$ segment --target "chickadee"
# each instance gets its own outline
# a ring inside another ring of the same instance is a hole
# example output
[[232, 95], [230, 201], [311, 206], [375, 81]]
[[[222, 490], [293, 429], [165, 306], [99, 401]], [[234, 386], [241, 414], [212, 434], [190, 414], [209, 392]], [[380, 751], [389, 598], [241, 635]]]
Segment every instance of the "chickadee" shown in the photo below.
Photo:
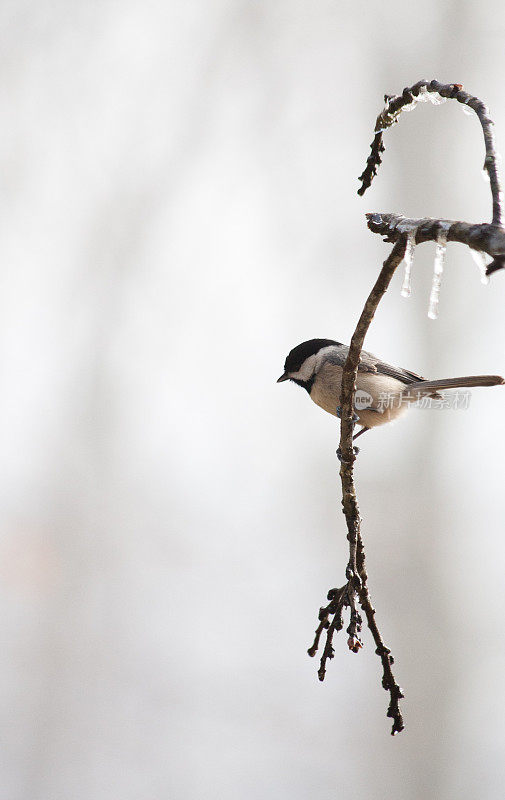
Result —
[[[436, 397], [438, 389], [467, 388], [479, 386], [491, 386], [505, 383], [502, 377], [494, 375], [471, 376], [433, 380], [427, 380], [412, 372], [389, 365], [370, 353], [362, 351], [359, 363], [354, 401], [355, 414], [362, 428], [353, 438], [376, 426], [395, 420], [406, 411], [410, 400], [423, 396]], [[336, 416], [340, 416], [340, 395], [342, 375], [349, 348], [345, 345], [330, 339], [313, 339], [296, 346], [285, 359], [284, 372], [277, 382], [291, 380], [306, 389], [313, 401], [329, 413]]]

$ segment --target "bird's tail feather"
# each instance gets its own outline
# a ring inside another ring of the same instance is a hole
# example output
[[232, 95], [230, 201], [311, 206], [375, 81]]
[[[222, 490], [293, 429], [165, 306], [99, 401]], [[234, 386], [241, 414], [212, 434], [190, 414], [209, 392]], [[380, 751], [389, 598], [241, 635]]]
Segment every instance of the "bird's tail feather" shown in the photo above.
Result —
[[494, 375], [480, 375], [478, 376], [464, 376], [462, 377], [420, 381], [409, 384], [406, 388], [409, 391], [417, 391], [423, 393], [427, 393], [439, 390], [459, 388], [469, 388], [483, 386], [492, 386], [505, 384], [505, 380], [500, 376]]

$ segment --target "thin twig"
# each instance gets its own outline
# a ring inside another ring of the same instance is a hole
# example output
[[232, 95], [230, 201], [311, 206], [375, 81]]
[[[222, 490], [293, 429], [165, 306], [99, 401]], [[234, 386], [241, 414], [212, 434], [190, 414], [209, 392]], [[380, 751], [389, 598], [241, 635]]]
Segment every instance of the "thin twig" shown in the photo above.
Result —
[[393, 675], [391, 667], [393, 662], [389, 649], [385, 646], [375, 620], [375, 612], [369, 594], [363, 544], [361, 537], [361, 524], [354, 483], [353, 469], [355, 458], [352, 441], [353, 427], [353, 399], [360, 357], [365, 337], [380, 301], [387, 289], [396, 269], [402, 261], [406, 250], [406, 236], [404, 235], [395, 244], [390, 254], [384, 263], [378, 278], [365, 304], [351, 341], [348, 355], [343, 371], [340, 401], [341, 411], [341, 426], [340, 449], [342, 456], [340, 472], [343, 498], [342, 503], [348, 530], [348, 538], [351, 543], [356, 536], [357, 562], [359, 583], [358, 590], [360, 604], [367, 618], [367, 622], [377, 648], [376, 652], [381, 658], [383, 669], [382, 685], [390, 694], [389, 716], [393, 717], [392, 735], [400, 731], [405, 727], [398, 703], [403, 694]]
[[487, 171], [490, 182], [493, 212], [492, 223], [501, 226], [504, 222], [504, 197], [498, 169], [498, 157], [493, 128], [494, 123], [490, 117], [488, 107], [478, 98], [464, 91], [461, 84], [443, 84], [436, 80], [421, 80], [412, 86], [404, 89], [402, 95], [392, 96], [385, 96], [385, 107], [376, 120], [374, 140], [371, 145], [371, 153], [367, 160], [367, 165], [359, 180], [362, 182], [357, 194], [363, 195], [370, 185], [382, 161], [381, 155], [384, 151], [383, 136], [384, 131], [396, 123], [402, 110], [417, 103], [420, 95], [429, 94], [436, 94], [443, 98], [452, 99], [472, 109], [477, 115], [482, 127], [486, 154], [483, 168]]
[[384, 263], [378, 278], [367, 300], [352, 338], [347, 359], [343, 371], [340, 401], [341, 407], [341, 435], [340, 439], [342, 496], [342, 504], [347, 526], [350, 556], [346, 571], [347, 584], [339, 589], [330, 590], [328, 594], [329, 605], [320, 609], [319, 622], [314, 641], [308, 652], [312, 657], [317, 652], [321, 635], [326, 630], [326, 640], [318, 673], [320, 681], [324, 680], [327, 660], [333, 658], [333, 634], [343, 628], [343, 609], [350, 606], [351, 618], [347, 632], [349, 636], [347, 644], [351, 652], [358, 652], [363, 645], [359, 636], [362, 621], [356, 606], [356, 597], [364, 612], [383, 667], [382, 685], [391, 694], [387, 715], [393, 718], [392, 735], [400, 731], [405, 727], [399, 707], [399, 700], [403, 694], [392, 673], [393, 658], [384, 643], [375, 620], [375, 614], [368, 588], [364, 549], [361, 537], [361, 522], [354, 483], [353, 466], [356, 458], [352, 442], [354, 422], [353, 399], [360, 355], [365, 337], [379, 303], [387, 289], [395, 270], [404, 257], [406, 246], [406, 234], [395, 245], [391, 253]]
[[393, 719], [391, 734], [394, 735], [405, 727], [399, 706], [399, 702], [404, 696], [402, 690], [396, 681], [392, 671], [394, 660], [390, 650], [384, 643], [375, 619], [375, 609], [372, 604], [368, 588], [364, 548], [360, 535], [358, 546], [358, 567], [360, 571], [361, 582], [360, 603], [366, 615], [368, 627], [372, 634], [376, 647], [376, 653], [381, 659], [383, 669], [382, 686], [390, 695], [390, 702], [388, 707], [387, 716]]
[[397, 214], [367, 213], [368, 226], [372, 231], [384, 235], [387, 241], [395, 242], [408, 229], [415, 233], [415, 242], [436, 241], [441, 228], [447, 232], [447, 240], [459, 242], [491, 256], [493, 260], [486, 268], [487, 276], [505, 267], [504, 195], [498, 169], [498, 156], [493, 130], [494, 124], [487, 107], [480, 99], [465, 92], [460, 84], [443, 84], [435, 80], [429, 81], [423, 80], [407, 88], [399, 96], [385, 96], [385, 107], [377, 118], [374, 139], [371, 146], [371, 153], [367, 160], [367, 166], [360, 177], [361, 185], [357, 193], [362, 195], [370, 185], [381, 163], [381, 153], [385, 152], [382, 138], [384, 131], [396, 123], [402, 111], [409, 107], [413, 108], [420, 98], [432, 97], [453, 99], [473, 110], [476, 114], [482, 127], [485, 147], [485, 158], [483, 168], [488, 174], [492, 201], [492, 222], [474, 224], [463, 222], [428, 218], [410, 219]]

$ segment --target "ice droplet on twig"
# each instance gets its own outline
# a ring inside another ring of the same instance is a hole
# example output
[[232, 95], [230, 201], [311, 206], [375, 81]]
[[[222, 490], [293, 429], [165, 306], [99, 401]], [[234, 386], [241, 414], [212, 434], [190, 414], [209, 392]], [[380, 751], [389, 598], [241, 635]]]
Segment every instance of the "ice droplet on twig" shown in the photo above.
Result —
[[438, 308], [441, 282], [444, 266], [446, 252], [447, 234], [447, 229], [442, 229], [437, 236], [436, 250], [435, 257], [431, 291], [429, 300], [428, 317], [433, 320], [438, 318]]
[[447, 98], [443, 97], [437, 92], [429, 92], [426, 86], [422, 86], [419, 91], [418, 95], [416, 97], [417, 102], [430, 102], [435, 105], [442, 104], [446, 102]]
[[482, 179], [483, 177], [484, 182], [489, 183], [490, 181], [489, 174], [486, 168], [484, 167], [481, 171]]
[[465, 115], [473, 116], [474, 113], [473, 110], [466, 105], [464, 104], [461, 105], [462, 110]]
[[488, 265], [492, 260], [492, 258], [482, 251], [476, 250], [470, 247], [470, 252], [474, 261], [477, 265], [479, 269], [481, 277], [481, 283], [485, 285], [489, 284], [489, 277], [486, 273], [486, 269]]
[[410, 229], [407, 236], [405, 254], [403, 260], [405, 267], [404, 278], [401, 290], [401, 295], [408, 298], [411, 294], [411, 272], [413, 260], [416, 233], [416, 229]]

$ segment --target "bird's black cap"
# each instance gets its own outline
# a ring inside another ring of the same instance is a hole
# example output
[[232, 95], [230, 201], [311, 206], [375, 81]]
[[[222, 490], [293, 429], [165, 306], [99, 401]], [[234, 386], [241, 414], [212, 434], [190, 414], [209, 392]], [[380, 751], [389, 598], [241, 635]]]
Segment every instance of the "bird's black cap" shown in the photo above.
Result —
[[312, 355], [316, 354], [320, 350], [325, 347], [339, 345], [341, 344], [335, 340], [325, 339], [313, 339], [300, 344], [290, 351], [285, 361], [284, 369], [286, 373], [297, 372], [305, 360]]

